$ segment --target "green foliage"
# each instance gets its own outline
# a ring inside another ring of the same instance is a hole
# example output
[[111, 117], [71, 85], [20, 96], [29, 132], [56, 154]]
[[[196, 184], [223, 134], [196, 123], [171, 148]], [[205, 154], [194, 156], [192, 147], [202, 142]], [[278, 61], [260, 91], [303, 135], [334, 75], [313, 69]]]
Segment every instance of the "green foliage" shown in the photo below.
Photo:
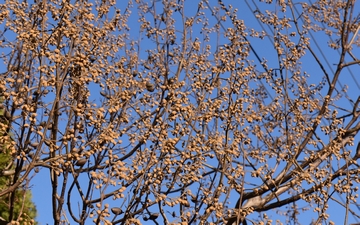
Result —
[[[21, 225], [24, 224], [38, 224], [34, 220], [37, 213], [36, 208], [32, 200], [32, 196], [30, 191], [23, 187], [21, 187], [16, 190], [15, 191], [13, 215], [13, 220], [17, 220], [20, 217], [19, 221]], [[5, 112], [5, 108], [0, 108], [0, 137], [1, 143], [0, 166], [0, 171], [14, 169], [14, 166], [11, 166], [12, 157], [10, 150], [11, 140], [6, 135], [7, 120], [4, 117]], [[0, 197], [0, 217], [8, 221], [10, 214], [10, 210], [11, 194]], [[0, 176], [0, 190], [6, 189], [11, 183], [13, 176]], [[4, 101], [0, 98], [0, 105]]]
[[[14, 218], [15, 219], [17, 219], [20, 213], [22, 213], [21, 215], [20, 224], [30, 224], [28, 223], [32, 221], [31, 225], [32, 224], [37, 224], [37, 222], [33, 220], [35, 219], [37, 213], [36, 208], [33, 202], [32, 201], [32, 196], [30, 191], [18, 189], [15, 193]], [[5, 196], [5, 197], [0, 198], [0, 216], [5, 219], [9, 218], [9, 200], [10, 202], [9, 196]]]

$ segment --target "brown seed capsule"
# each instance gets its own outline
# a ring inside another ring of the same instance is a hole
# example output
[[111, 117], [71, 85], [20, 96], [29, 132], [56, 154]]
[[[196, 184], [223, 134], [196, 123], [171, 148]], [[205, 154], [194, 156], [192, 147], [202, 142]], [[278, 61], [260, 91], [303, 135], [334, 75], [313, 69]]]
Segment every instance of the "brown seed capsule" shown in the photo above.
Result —
[[40, 144], [37, 142], [33, 142], [29, 144], [31, 145], [30, 146], [34, 148], [35, 148]]
[[108, 98], [108, 95], [104, 92], [100, 92], [100, 96], [101, 95], [104, 97]]
[[186, 207], [190, 207], [190, 203], [187, 201], [185, 201], [181, 204], [184, 205]]
[[149, 70], [152, 68], [147, 64], [144, 64], [144, 68], [145, 68]]
[[155, 85], [151, 83], [148, 81], [146, 84], [146, 88], [149, 92], [153, 92], [155, 89]]
[[47, 140], [44, 140], [44, 143], [48, 146], [52, 145], [51, 144], [51, 142]]
[[191, 196], [191, 200], [193, 203], [197, 203], [198, 201], [196, 197], [194, 195], [192, 198]]
[[171, 78], [168, 80], [168, 84], [174, 84], [175, 82], [175, 78], [171, 77], [173, 78]]
[[150, 220], [154, 220], [158, 218], [159, 214], [160, 213], [154, 213], [150, 214], [149, 218]]
[[83, 159], [78, 160], [75, 165], [78, 166], [83, 166], [87, 161], [87, 159], [85, 158], [81, 158]]
[[122, 209], [121, 209], [118, 207], [114, 207], [112, 208], [111, 209], [112, 213], [115, 213], [113, 214], [118, 215], [122, 213], [123, 212]]
[[5, 110], [4, 114], [5, 118], [9, 120], [11, 117], [11, 116], [10, 112], [5, 109]]
[[29, 154], [28, 152], [28, 157], [32, 159], [34, 156], [34, 152], [30, 152]]

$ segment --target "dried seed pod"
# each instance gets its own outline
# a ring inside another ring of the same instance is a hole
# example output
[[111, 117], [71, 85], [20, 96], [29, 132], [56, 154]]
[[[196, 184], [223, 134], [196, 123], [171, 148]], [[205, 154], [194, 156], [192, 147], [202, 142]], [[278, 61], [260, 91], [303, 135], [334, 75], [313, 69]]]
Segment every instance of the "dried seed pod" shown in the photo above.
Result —
[[83, 159], [79, 159], [76, 163], [75, 165], [78, 166], [83, 166], [87, 161], [87, 159], [85, 158], [81, 158]]
[[44, 143], [48, 146], [52, 145], [50, 144], [52, 143], [48, 140], [44, 140]]
[[149, 70], [152, 68], [147, 64], [142, 65], [145, 66], [143, 67]]
[[174, 45], [175, 43], [175, 38], [173, 36], [170, 40], [170, 45]]
[[33, 142], [29, 144], [31, 147], [36, 148], [39, 144], [39, 142]]
[[170, 85], [175, 83], [175, 78], [173, 77], [168, 79], [168, 84], [170, 84]]
[[159, 214], [160, 213], [154, 213], [150, 214], [149, 218], [150, 220], [154, 220], [158, 218]]
[[186, 207], [190, 207], [190, 204], [187, 200], [183, 202], [182, 205], [184, 205]]
[[197, 203], [198, 201], [196, 197], [197, 196], [193, 196], [192, 198], [191, 196], [191, 200], [193, 203]]
[[118, 207], [115, 207], [111, 208], [112, 213], [116, 214], [114, 215], [118, 215], [122, 213], [123, 213], [122, 209]]
[[138, 71], [136, 70], [135, 69], [132, 73], [133, 77], [136, 77], [138, 75]]
[[148, 81], [146, 84], [146, 88], [149, 92], [153, 92], [155, 89], [155, 85]]
[[107, 97], [107, 94], [106, 93], [101, 91], [100, 94], [101, 95], [104, 97]]
[[4, 116], [8, 121], [11, 117], [11, 115], [9, 111], [8, 110], [7, 111], [5, 107], [3, 114]]
[[30, 152], [29, 154], [28, 152], [28, 157], [32, 159], [34, 156], [34, 152]]

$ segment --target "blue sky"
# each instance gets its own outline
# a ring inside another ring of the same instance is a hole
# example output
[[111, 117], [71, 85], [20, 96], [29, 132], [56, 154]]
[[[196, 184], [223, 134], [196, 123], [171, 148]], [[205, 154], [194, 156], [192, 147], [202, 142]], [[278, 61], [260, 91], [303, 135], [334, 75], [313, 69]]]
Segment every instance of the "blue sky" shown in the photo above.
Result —
[[[51, 195], [50, 178], [47, 171], [39, 171], [41, 172], [32, 179], [31, 186], [34, 202], [36, 203], [38, 212], [38, 221], [43, 225], [52, 223]], [[268, 9], [275, 10], [274, 5], [266, 5], [256, 0], [238, 1], [224, 0], [225, 5], [232, 4], [234, 8], [238, 8], [238, 17], [244, 20], [245, 25], [249, 28], [253, 28], [257, 30], [265, 29], [271, 37], [272, 28], [267, 26], [261, 27], [255, 18], [253, 13], [258, 6], [261, 11], [268, 7]], [[311, 41], [311, 45], [321, 60], [329, 64], [325, 63], [326, 70], [331, 71], [328, 73], [332, 74], [331, 69], [335, 68], [339, 58], [337, 51], [329, 49], [327, 45], [329, 38], [325, 35], [318, 33], [313, 33], [315, 39]], [[270, 66], [277, 65], [276, 53], [273, 46], [270, 37], [263, 40], [253, 38], [249, 38], [252, 46], [261, 59], [266, 58]], [[341, 83], [337, 84], [339, 89], [342, 89], [344, 85], [348, 85], [348, 94], [350, 98], [355, 99], [359, 94], [359, 87], [360, 79], [356, 71], [357, 67], [353, 67], [347, 73], [343, 73], [340, 79]], [[303, 64], [304, 71], [310, 74], [310, 82], [317, 83], [323, 78], [323, 74], [311, 55], [308, 54], [304, 57]], [[337, 224], [343, 224], [345, 212], [343, 207], [339, 207], [333, 203], [329, 210], [331, 219]], [[134, 16], [129, 25], [130, 29], [130, 35], [136, 40], [139, 38], [138, 33], [138, 24]], [[198, 1], [186, 1], [186, 13], [190, 16], [195, 13]], [[300, 221], [304, 224], [309, 224], [311, 220], [311, 213], [307, 212], [303, 218], [300, 213]], [[253, 52], [250, 57], [257, 66], [259, 72], [264, 72]], [[118, 1], [116, 8], [123, 8], [127, 1]], [[344, 108], [349, 108], [351, 102], [344, 100], [343, 102]], [[209, 20], [214, 24], [215, 18], [208, 11]], [[210, 6], [214, 6], [218, 5], [216, 1], [209, 1]], [[353, 52], [356, 56], [360, 53], [358, 49], [354, 49]], [[358, 220], [350, 216], [349, 221], [350, 223]], [[142, 46], [146, 47], [152, 44], [148, 42], [144, 42]], [[76, 197], [73, 197], [73, 204], [76, 208]], [[268, 214], [276, 216], [275, 209]], [[226, 28], [226, 21], [224, 25]], [[301, 205], [300, 201], [298, 204]], [[136, 13], [134, 8], [134, 13]]]

